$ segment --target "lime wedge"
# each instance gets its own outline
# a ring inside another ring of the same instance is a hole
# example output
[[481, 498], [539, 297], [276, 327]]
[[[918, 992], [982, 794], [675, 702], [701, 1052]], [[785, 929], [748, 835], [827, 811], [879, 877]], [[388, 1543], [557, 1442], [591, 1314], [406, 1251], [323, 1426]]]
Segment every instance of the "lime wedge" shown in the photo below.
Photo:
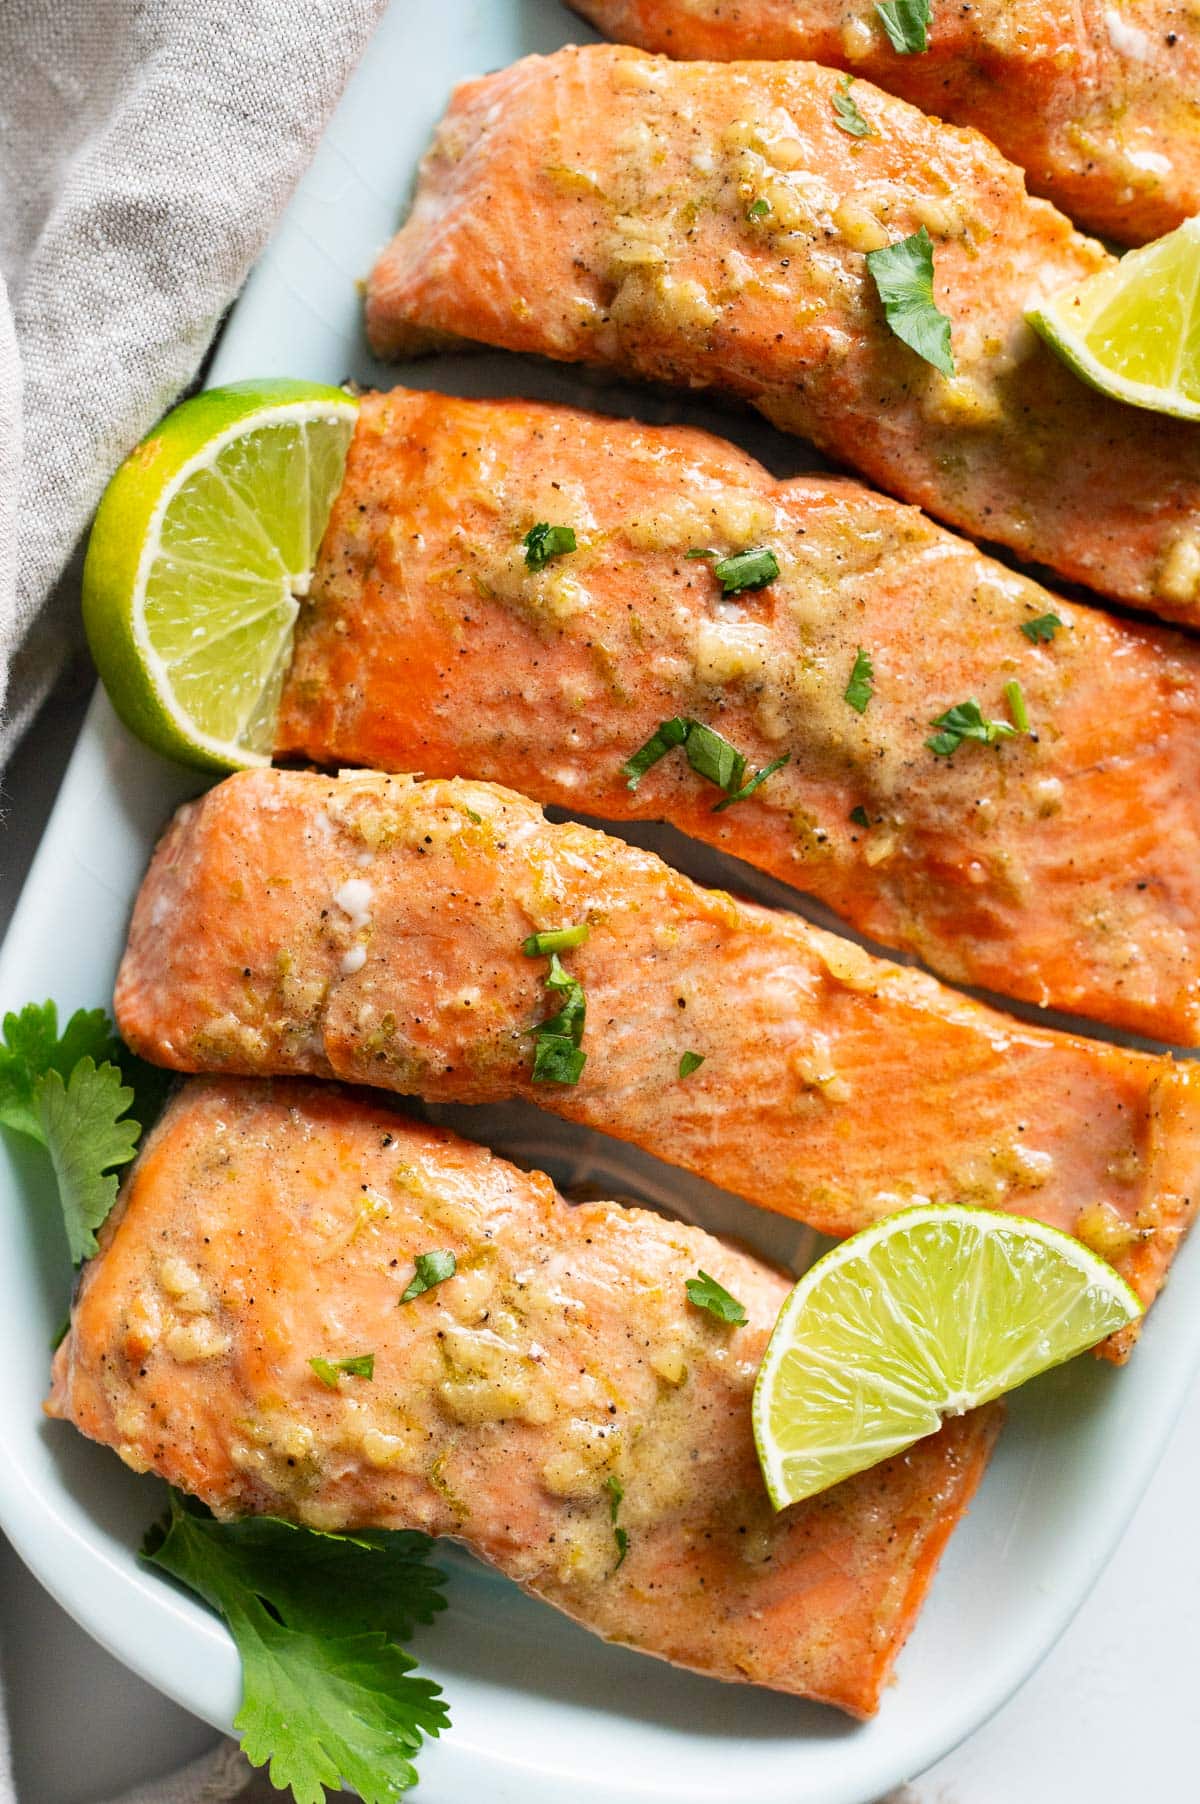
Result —
[[1162, 238], [1122, 256], [1116, 264], [1027, 312], [1028, 321], [1079, 377], [1111, 398], [1181, 418], [1200, 420], [1200, 219], [1198, 215]]
[[222, 771], [270, 761], [279, 696], [291, 655], [293, 626], [340, 481], [358, 404], [340, 388], [269, 378], [205, 391], [175, 408], [117, 470], [102, 498], [90, 536], [83, 576], [84, 621], [93, 656], [115, 709], [132, 731], [157, 750], [184, 762]]
[[939, 1428], [943, 1416], [974, 1408], [1105, 1338], [1141, 1315], [1142, 1306], [1129, 1286], [1085, 1245], [1046, 1225], [996, 1212], [955, 1205], [926, 1205], [889, 1216], [824, 1254], [797, 1283], [782, 1308], [756, 1382], [753, 1406], [754, 1433], [767, 1488], [776, 1509], [798, 1501], [896, 1453]]

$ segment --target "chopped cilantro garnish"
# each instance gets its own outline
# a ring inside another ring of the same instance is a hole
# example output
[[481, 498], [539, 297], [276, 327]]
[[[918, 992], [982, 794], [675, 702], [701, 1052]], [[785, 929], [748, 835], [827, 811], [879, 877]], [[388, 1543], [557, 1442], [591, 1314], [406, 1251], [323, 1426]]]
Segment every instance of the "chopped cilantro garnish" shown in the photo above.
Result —
[[1032, 644], [1045, 644], [1051, 642], [1064, 623], [1053, 611], [1021, 623], [1019, 629]]
[[402, 1305], [411, 1302], [432, 1288], [454, 1276], [457, 1268], [456, 1257], [452, 1251], [439, 1249], [417, 1254], [414, 1260], [415, 1273], [398, 1301]]
[[866, 263], [882, 302], [887, 322], [893, 333], [946, 376], [955, 374], [950, 321], [936, 306], [933, 288], [933, 244], [923, 224], [915, 234], [866, 254]]
[[142, 1553], [224, 1616], [242, 1663], [242, 1702], [234, 1724], [250, 1764], [270, 1767], [270, 1781], [279, 1791], [290, 1789], [297, 1804], [321, 1804], [329, 1792], [351, 1787], [365, 1804], [391, 1804], [418, 1780], [414, 1761], [424, 1736], [437, 1736], [450, 1720], [438, 1685], [415, 1674], [415, 1662], [399, 1643], [445, 1607], [443, 1574], [427, 1563], [431, 1542], [421, 1533], [374, 1531], [345, 1535], [303, 1529], [269, 1516], [219, 1523], [173, 1494], [168, 1519], [147, 1534]]
[[707, 1311], [726, 1324], [743, 1326], [749, 1318], [743, 1305], [715, 1279], [701, 1269], [697, 1277], [686, 1281], [685, 1288], [689, 1301], [696, 1307]]
[[524, 537], [525, 563], [532, 570], [541, 570], [552, 560], [577, 549], [576, 533], [572, 527], [556, 526], [541, 522], [533, 526]]
[[849, 818], [851, 822], [863, 828], [869, 828], [871, 824], [869, 816], [865, 807], [861, 805], [857, 805], [850, 811]]
[[717, 551], [711, 548], [700, 547], [689, 549], [685, 554], [685, 560], [708, 559], [717, 559], [719, 555]]
[[860, 715], [865, 712], [874, 692], [874, 671], [872, 658], [861, 646], [858, 651], [843, 699]]
[[374, 1352], [330, 1361], [320, 1357], [311, 1357], [308, 1363], [321, 1383], [331, 1390], [339, 1389], [339, 1375], [344, 1374], [369, 1379], [373, 1378], [375, 1356]]
[[705, 1061], [705, 1055], [687, 1049], [682, 1055], [679, 1062], [678, 1072], [681, 1079], [685, 1079], [695, 1072]]
[[930, 723], [940, 731], [926, 741], [926, 745], [938, 756], [951, 756], [965, 740], [991, 745], [1004, 738], [1015, 736], [1016, 728], [1006, 722], [986, 719], [978, 703], [972, 699], [951, 708]]
[[723, 592], [727, 595], [762, 589], [778, 577], [780, 568], [774, 551], [766, 547], [734, 554], [714, 564], [713, 572], [722, 585]]
[[765, 196], [758, 196], [747, 209], [746, 216], [747, 220], [756, 221], [770, 216], [772, 209], [771, 203]]
[[1020, 733], [1028, 733], [1030, 729], [1029, 717], [1022, 687], [1018, 680], [1012, 679], [1005, 684], [1004, 692], [1014, 726]]
[[924, 53], [928, 47], [927, 29], [930, 22], [932, 9], [931, 0], [880, 0], [875, 9], [894, 50], [903, 55]]
[[560, 993], [562, 1000], [557, 1011], [535, 1027], [534, 1059], [531, 1075], [534, 1083], [577, 1084], [584, 1068], [587, 1056], [581, 1045], [586, 1019], [586, 998], [582, 986], [563, 966], [556, 951], [550, 950], [550, 971], [545, 978], [547, 987]]
[[726, 791], [724, 798], [714, 806], [714, 812], [721, 811], [751, 794], [788, 761], [790, 754], [775, 760], [746, 780], [746, 759], [732, 745], [713, 729], [695, 719], [675, 717], [660, 723], [655, 732], [620, 768], [630, 790], [636, 790], [646, 772], [672, 750], [682, 745], [690, 765], [700, 775]]
[[772, 775], [787, 764], [790, 760], [790, 754], [785, 754], [772, 761], [755, 773], [738, 789], [715, 804], [713, 812], [720, 812], [749, 797]]
[[841, 130], [856, 138], [864, 138], [873, 134], [873, 128], [863, 117], [851, 95], [854, 78], [846, 74], [831, 99], [836, 123]]
[[586, 922], [572, 926], [536, 932], [525, 939], [521, 950], [528, 956], [542, 956], [573, 948], [585, 943], [589, 936], [590, 928]]
[[625, 1559], [628, 1549], [628, 1535], [626, 1530], [618, 1524], [618, 1514], [624, 1495], [624, 1490], [618, 1478], [611, 1474], [604, 1481], [604, 1488], [609, 1492], [610, 1502], [610, 1521], [613, 1526], [613, 1536], [618, 1552], [618, 1557], [613, 1571], [617, 1571]]
[[[77, 1263], [97, 1251], [96, 1232], [110, 1211], [117, 1194], [116, 1168], [132, 1159], [143, 1124], [157, 1113], [168, 1079], [127, 1053], [103, 1010], [75, 1011], [59, 1036], [56, 1004], [50, 1001], [5, 1016], [0, 1051], [0, 1124], [43, 1145], [53, 1165], [72, 1260]], [[128, 1112], [136, 1104], [138, 1118]]]

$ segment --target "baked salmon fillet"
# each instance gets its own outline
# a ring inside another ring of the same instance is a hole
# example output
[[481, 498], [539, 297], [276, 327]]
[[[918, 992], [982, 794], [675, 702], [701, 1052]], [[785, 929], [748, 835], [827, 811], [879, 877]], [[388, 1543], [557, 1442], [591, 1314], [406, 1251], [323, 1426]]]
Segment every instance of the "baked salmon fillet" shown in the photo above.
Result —
[[[759, 1205], [841, 1236], [916, 1200], [977, 1202], [1037, 1217], [1079, 1236], [1110, 1258], [1146, 1302], [1154, 1296], [1193, 1208], [1200, 1149], [1200, 1068], [1021, 1024], [793, 917], [700, 888], [650, 853], [578, 824], [551, 825], [527, 798], [483, 783], [255, 770], [237, 774], [180, 810], [160, 844], [138, 898], [114, 996], [118, 1026], [131, 1047], [154, 1062], [181, 1070], [338, 1077], [440, 1102], [482, 1103], [521, 1098], [636, 1144]], [[528, 936], [569, 926], [590, 930], [559, 962], [587, 997], [578, 1081], [534, 1081], [545, 1025], [572, 1004], [549, 958], [524, 951]], [[701, 1068], [680, 1076], [685, 1052], [703, 1057]], [[1108, 1351], [1123, 1356], [1128, 1330]]]
[[898, 54], [874, 8], [848, 8], [838, 0], [800, 6], [786, 0], [570, 0], [575, 10], [613, 39], [684, 59], [807, 58], [863, 76], [931, 113], [980, 130], [1026, 173], [1028, 185], [1089, 229], [1133, 245], [1167, 232], [1200, 209], [1200, 38], [1195, 14], [1169, 0], [1133, 0], [1118, 7], [1098, 0], [981, 0], [969, 6], [935, 8], [924, 54]]
[[[324, 1086], [213, 1081], [187, 1084], [148, 1141], [83, 1279], [68, 1335], [57, 1353], [48, 1411], [203, 1500], [220, 1517], [267, 1513], [325, 1529], [404, 1528], [451, 1536], [600, 1635], [703, 1673], [819, 1699], [861, 1716], [872, 1714], [946, 1542], [979, 1481], [1001, 1419], [991, 1408], [955, 1420], [905, 1454], [776, 1515], [756, 1465], [750, 1408], [755, 1372], [790, 1280], [697, 1229], [609, 1202], [567, 1206], [544, 1174], [522, 1172], [480, 1148]], [[748, 1325], [732, 1329], [689, 1303], [684, 1285], [703, 1266], [745, 1304]], [[453, 1251], [456, 1273], [404, 1305], [417, 1253]], [[309, 1362], [373, 1353], [372, 1375], [321, 1380]]]
[[[906, 508], [847, 480], [815, 475], [780, 483], [736, 448], [695, 430], [654, 428], [526, 402], [471, 401], [403, 390], [366, 396], [308, 600], [303, 604], [278, 727], [278, 751], [322, 762], [501, 780], [547, 802], [614, 819], [659, 817], [812, 893], [865, 935], [911, 952], [945, 976], [1188, 1045], [1200, 1039], [1200, 658], [1192, 642], [1059, 600]], [[720, 731], [757, 771], [784, 755], [790, 761], [743, 801], [714, 813], [722, 795], [674, 751], [630, 789], [621, 766], [669, 718], [695, 718]], [[1034, 734], [938, 756], [928, 748], [936, 716], [969, 697], [1007, 723], [1006, 684], [1017, 681]], [[781, 574], [764, 588], [726, 598], [702, 547], [724, 556], [755, 546], [773, 549]], [[572, 528], [577, 548], [531, 570], [522, 540], [538, 521]], [[874, 664], [862, 713], [845, 700], [860, 649]]]
[[[1023, 322], [1025, 306], [1110, 265], [1109, 255], [1048, 204], [1026, 196], [1022, 174], [978, 134], [948, 126], [865, 84], [855, 89], [876, 133], [855, 139], [840, 129], [834, 106], [843, 77], [811, 63], [681, 63], [604, 45], [530, 58], [457, 88], [424, 162], [410, 218], [374, 267], [366, 297], [369, 338], [380, 356], [407, 356], [459, 337], [737, 395], [898, 497], [1110, 595], [1184, 621], [1200, 618], [1200, 427], [1108, 400], [1076, 378]], [[925, 228], [933, 244], [935, 302], [950, 321], [956, 374], [945, 376], [891, 332], [865, 255]]]

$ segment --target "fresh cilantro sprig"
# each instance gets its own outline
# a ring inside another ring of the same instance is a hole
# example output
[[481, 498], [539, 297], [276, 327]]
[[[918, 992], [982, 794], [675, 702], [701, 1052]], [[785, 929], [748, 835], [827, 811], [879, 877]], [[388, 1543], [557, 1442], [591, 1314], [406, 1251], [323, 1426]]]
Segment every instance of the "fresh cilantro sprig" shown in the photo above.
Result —
[[955, 374], [950, 321], [936, 306], [933, 288], [933, 243], [924, 224], [915, 234], [866, 254], [866, 263], [882, 302], [887, 323], [894, 334], [947, 377]]
[[339, 1390], [339, 1375], [353, 1376], [369, 1380], [373, 1378], [375, 1354], [371, 1353], [340, 1358], [331, 1361], [319, 1356], [310, 1358], [308, 1363], [316, 1376], [325, 1387], [332, 1390]]
[[627, 1556], [629, 1541], [628, 1532], [618, 1521], [620, 1508], [624, 1495], [624, 1489], [620, 1481], [613, 1473], [604, 1479], [604, 1488], [608, 1491], [610, 1500], [610, 1518], [614, 1542], [619, 1552], [613, 1572], [619, 1569]]
[[550, 968], [545, 980], [546, 985], [561, 997], [559, 1008], [535, 1027], [534, 1060], [531, 1075], [533, 1082], [572, 1086], [578, 1083], [588, 1057], [581, 1044], [586, 1022], [586, 997], [582, 985], [563, 966], [556, 951], [550, 953]]
[[707, 1311], [726, 1324], [737, 1326], [744, 1325], [748, 1319], [745, 1307], [713, 1277], [700, 1269], [696, 1278], [689, 1279], [684, 1283], [689, 1302], [694, 1306]]
[[783, 755], [746, 779], [746, 758], [726, 739], [706, 724], [689, 717], [676, 717], [661, 722], [651, 737], [620, 766], [629, 790], [635, 791], [648, 770], [674, 749], [682, 745], [689, 764], [697, 773], [726, 792], [724, 797], [714, 805], [713, 812], [721, 811], [753, 794], [769, 777], [789, 762], [790, 754]]
[[56, 1004], [51, 1000], [4, 1016], [0, 1049], [0, 1124], [37, 1142], [47, 1151], [54, 1169], [71, 1257], [76, 1265], [97, 1250], [96, 1233], [112, 1208], [118, 1189], [117, 1169], [132, 1159], [142, 1128], [157, 1115], [168, 1078], [130, 1055], [118, 1039], [107, 1015], [100, 1009], [75, 1011], [60, 1035]]
[[457, 1268], [456, 1256], [449, 1249], [437, 1249], [416, 1254], [414, 1261], [414, 1274], [398, 1301], [401, 1305], [409, 1303], [455, 1275]]
[[972, 699], [954, 706], [932, 721], [930, 725], [940, 730], [925, 743], [937, 756], [951, 757], [963, 742], [970, 741], [991, 745], [1003, 739], [1015, 736], [1017, 729], [1007, 722], [989, 719], [984, 716], [978, 702]]
[[521, 542], [524, 549], [525, 563], [530, 570], [539, 571], [554, 559], [575, 551], [578, 547], [574, 528], [539, 522], [529, 529]]
[[678, 1073], [680, 1079], [687, 1079], [704, 1064], [706, 1056], [692, 1050], [685, 1050], [679, 1060]]
[[837, 126], [847, 134], [859, 139], [874, 135], [874, 129], [861, 113], [851, 94], [854, 77], [845, 75], [832, 96], [832, 105]]
[[415, 1660], [398, 1644], [445, 1607], [442, 1573], [427, 1563], [430, 1540], [418, 1532], [327, 1534], [266, 1517], [219, 1523], [173, 1494], [167, 1519], [148, 1534], [142, 1554], [198, 1594], [225, 1619], [239, 1652], [243, 1678], [242, 1703], [234, 1724], [251, 1765], [268, 1766], [272, 1785], [291, 1792], [296, 1804], [323, 1804], [327, 1792], [351, 1786], [366, 1804], [391, 1804], [417, 1781], [414, 1759], [425, 1736], [437, 1736], [450, 1720], [438, 1685], [414, 1674]]
[[894, 50], [903, 55], [924, 53], [928, 47], [928, 28], [932, 14], [931, 0], [880, 0], [875, 9]]

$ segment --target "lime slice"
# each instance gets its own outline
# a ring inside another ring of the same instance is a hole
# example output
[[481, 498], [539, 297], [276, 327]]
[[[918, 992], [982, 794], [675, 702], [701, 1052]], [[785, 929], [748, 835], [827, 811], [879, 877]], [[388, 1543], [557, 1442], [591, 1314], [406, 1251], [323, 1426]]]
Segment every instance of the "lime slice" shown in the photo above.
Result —
[[153, 748], [184, 762], [222, 771], [270, 761], [280, 691], [290, 661], [293, 626], [340, 481], [358, 404], [340, 388], [269, 378], [205, 391], [174, 409], [116, 472], [102, 498], [90, 536], [83, 578], [84, 621], [93, 656], [115, 709], [128, 726]]
[[1159, 240], [1124, 255], [1113, 266], [1026, 312], [1031, 324], [1078, 376], [1113, 399], [1182, 418], [1200, 420], [1200, 215]]
[[767, 1488], [777, 1509], [820, 1491], [937, 1431], [943, 1416], [974, 1408], [1089, 1347], [1142, 1315], [1139, 1299], [1113, 1269], [1077, 1240], [1040, 1223], [971, 1207], [926, 1205], [889, 1216], [824, 1254], [797, 1283], [782, 1308], [757, 1379], [753, 1407], [754, 1432]]

